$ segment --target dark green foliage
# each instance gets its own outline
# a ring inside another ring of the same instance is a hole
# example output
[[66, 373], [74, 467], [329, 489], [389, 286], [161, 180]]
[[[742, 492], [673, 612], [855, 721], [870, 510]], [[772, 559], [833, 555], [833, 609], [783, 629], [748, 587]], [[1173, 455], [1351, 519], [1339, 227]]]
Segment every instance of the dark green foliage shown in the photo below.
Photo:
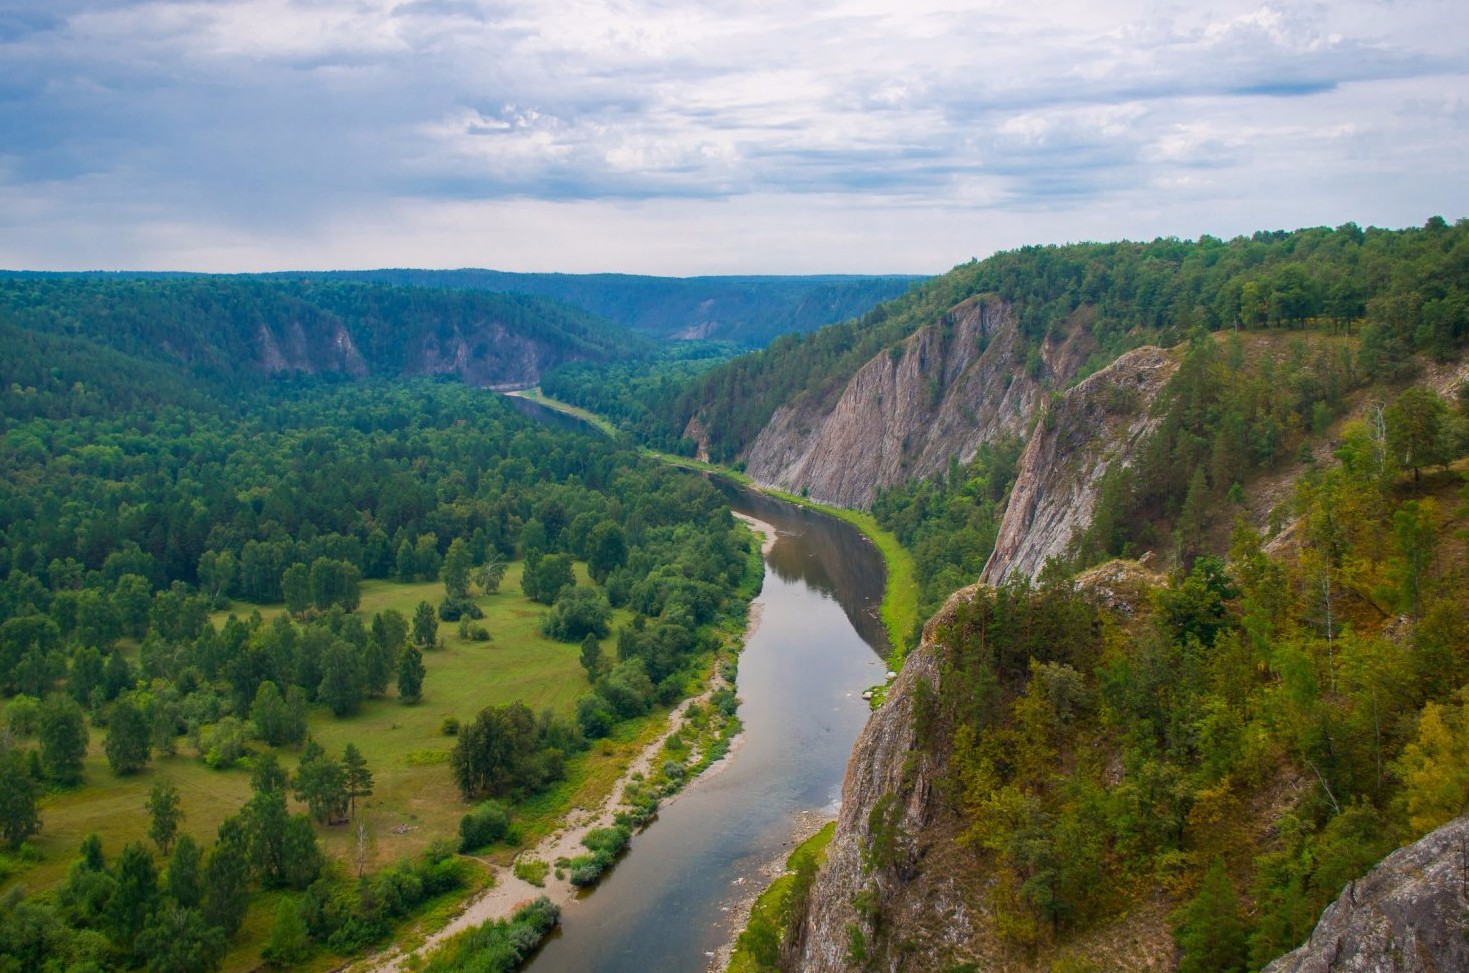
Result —
[[311, 951], [311, 945], [296, 902], [284, 897], [277, 907], [276, 916], [269, 940], [261, 952], [262, 957], [274, 968], [290, 968], [305, 959]]
[[508, 812], [502, 804], [496, 801], [486, 801], [462, 817], [459, 826], [460, 841], [459, 846], [460, 853], [471, 853], [489, 844], [505, 839], [510, 832], [510, 820]]
[[342, 760], [350, 813], [355, 816], [357, 799], [371, 796], [373, 792], [374, 779], [371, 771], [368, 767], [365, 758], [355, 744], [348, 742], [345, 747]]
[[1246, 930], [1239, 914], [1238, 902], [1222, 860], [1216, 859], [1205, 873], [1198, 893], [1179, 914], [1176, 941], [1182, 953], [1178, 973], [1238, 973], [1246, 967]]
[[920, 589], [920, 614], [927, 618], [951, 592], [977, 579], [993, 548], [1022, 446], [1018, 438], [982, 444], [970, 462], [961, 466], [955, 459], [943, 475], [878, 489], [871, 511], [882, 527], [892, 532], [904, 547], [913, 552]]
[[204, 869], [204, 888], [201, 910], [207, 922], [222, 929], [227, 937], [232, 937], [238, 929], [248, 908], [248, 884], [251, 872], [250, 837], [244, 822], [238, 815], [221, 822], [216, 842], [210, 850]]
[[135, 842], [126, 845], [119, 856], [115, 869], [116, 889], [108, 904], [104, 922], [107, 935], [123, 954], [133, 954], [140, 935], [146, 926], [156, 904], [158, 896], [157, 874], [151, 856], [143, 844]]
[[610, 633], [611, 608], [605, 596], [595, 588], [576, 585], [562, 588], [551, 611], [542, 622], [542, 632], [552, 638], [565, 642], [578, 642], [589, 636], [602, 639]]
[[414, 644], [423, 649], [433, 648], [437, 642], [438, 619], [432, 606], [428, 601], [423, 601], [417, 606], [412, 623], [412, 636]]
[[335, 716], [342, 717], [357, 711], [365, 694], [362, 661], [358, 653], [350, 643], [337, 638], [331, 642], [322, 658], [322, 679], [317, 691], [318, 698], [330, 708]]
[[407, 705], [421, 701], [423, 681], [426, 673], [422, 658], [422, 654], [416, 644], [406, 644], [401, 651], [397, 668], [397, 687], [400, 701]]
[[589, 681], [595, 683], [602, 669], [602, 653], [598, 638], [594, 633], [588, 632], [584, 637], [581, 644], [579, 659], [582, 666], [587, 673]]
[[119, 774], [135, 773], [147, 765], [150, 755], [150, 732], [148, 724], [142, 713], [129, 697], [122, 697], [114, 704], [109, 717], [108, 731], [104, 744], [104, 750], [112, 770]]
[[579, 733], [548, 711], [538, 718], [521, 702], [483, 709], [473, 722], [462, 726], [451, 755], [450, 768], [465, 799], [533, 794], [562, 777], [564, 758], [568, 750], [584, 746]]
[[204, 898], [202, 853], [198, 845], [188, 833], [179, 835], [168, 864], [164, 889], [178, 905], [187, 908], [198, 908]]
[[30, 775], [26, 760], [20, 751], [13, 749], [0, 749], [0, 836], [9, 848], [16, 849], [28, 838], [40, 830], [41, 822], [36, 805], [37, 783]]
[[83, 774], [83, 763], [89, 739], [84, 715], [80, 707], [68, 697], [53, 693], [42, 705], [39, 732], [41, 759], [48, 777], [63, 785], [80, 784]]
[[559, 908], [543, 895], [518, 909], [509, 920], [490, 920], [453, 938], [429, 958], [421, 973], [514, 973], [555, 926], [559, 918]]
[[226, 950], [226, 937], [220, 928], [209, 924], [198, 911], [173, 904], [165, 904], [155, 915], [150, 923], [137, 937], [137, 952], [147, 957], [146, 968], [149, 973], [208, 973], [219, 968]]
[[313, 818], [319, 822], [330, 824], [346, 820], [350, 797], [347, 774], [343, 764], [329, 757], [315, 739], [308, 739], [292, 781], [295, 797], [309, 806]]
[[1413, 386], [1403, 391], [1385, 410], [1387, 445], [1391, 459], [1403, 468], [1412, 470], [1415, 482], [1419, 480], [1421, 467], [1448, 463], [1453, 457], [1452, 445], [1449, 439], [1447, 427], [1448, 406], [1434, 390], [1421, 386]]
[[542, 554], [534, 547], [527, 551], [522, 579], [522, 588], [526, 598], [548, 605], [552, 604], [564, 589], [575, 585], [571, 556], [567, 554]]

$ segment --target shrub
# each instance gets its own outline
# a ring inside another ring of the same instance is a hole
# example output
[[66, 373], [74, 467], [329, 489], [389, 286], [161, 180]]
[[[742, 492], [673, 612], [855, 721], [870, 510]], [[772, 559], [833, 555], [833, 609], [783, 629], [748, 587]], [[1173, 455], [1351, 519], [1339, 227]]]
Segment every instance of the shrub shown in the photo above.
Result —
[[460, 823], [460, 852], [467, 853], [503, 839], [510, 833], [510, 823], [509, 814], [502, 805], [494, 801], [486, 801], [474, 810], [463, 816]]
[[447, 736], [457, 736], [460, 729], [460, 722], [457, 717], [452, 715], [445, 717], [441, 725], [441, 734]]

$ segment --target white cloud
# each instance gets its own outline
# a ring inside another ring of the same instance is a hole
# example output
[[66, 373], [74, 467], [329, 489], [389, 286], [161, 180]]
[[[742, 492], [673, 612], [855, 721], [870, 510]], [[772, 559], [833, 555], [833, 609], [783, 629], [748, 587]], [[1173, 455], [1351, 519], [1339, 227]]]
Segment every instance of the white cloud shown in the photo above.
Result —
[[1130, 0], [1118, 4], [836, 0], [801, 3], [647, 0], [153, 0], [32, 0], [0, 25], [0, 262], [13, 266], [346, 266], [377, 262], [529, 267], [543, 251], [553, 266], [657, 272], [935, 269], [1003, 245], [1086, 236], [1223, 233], [1306, 222], [1419, 222], [1428, 215], [1469, 216], [1469, 190], [1460, 170], [1469, 141], [1469, 46], [1449, 0], [1189, 4]]

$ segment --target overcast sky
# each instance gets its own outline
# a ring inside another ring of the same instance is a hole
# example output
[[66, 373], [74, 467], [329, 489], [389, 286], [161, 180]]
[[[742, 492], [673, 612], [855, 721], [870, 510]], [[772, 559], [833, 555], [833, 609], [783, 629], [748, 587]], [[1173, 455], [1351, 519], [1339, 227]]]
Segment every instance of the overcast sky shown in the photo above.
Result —
[[1023, 0], [983, 3], [918, 0], [199, 0], [0, 0], [0, 267], [243, 270], [401, 266], [656, 273], [932, 272], [1021, 243], [1234, 233], [1352, 221], [1394, 227], [1469, 216], [1469, 9], [1463, 0], [1336, 0], [1330, 3]]

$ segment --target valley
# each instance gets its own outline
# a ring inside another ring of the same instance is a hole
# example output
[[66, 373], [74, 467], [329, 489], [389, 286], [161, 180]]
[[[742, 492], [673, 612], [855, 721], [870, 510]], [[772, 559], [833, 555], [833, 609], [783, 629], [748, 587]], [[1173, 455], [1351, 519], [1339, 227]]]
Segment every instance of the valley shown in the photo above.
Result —
[[[6, 363], [0, 664], [8, 793], [4, 956], [54, 967], [138, 968], [174, 922], [200, 970], [371, 964], [387, 942], [428, 970], [698, 969], [740, 932], [735, 971], [1260, 970], [1306, 941], [1323, 909], [1380, 861], [1463, 813], [1469, 635], [1464, 628], [1469, 436], [1469, 224], [1433, 220], [1413, 230], [1322, 228], [1236, 238], [1024, 248], [960, 266], [820, 329], [783, 334], [752, 353], [628, 329], [542, 297], [505, 296], [454, 279], [6, 277], [0, 328]], [[822, 856], [810, 856], [751, 920], [727, 914], [812, 816], [837, 818]], [[495, 881], [506, 907], [533, 895], [519, 869], [556, 891], [550, 900], [470, 930], [431, 956], [424, 942], [474, 890]], [[175, 787], [191, 852], [153, 835], [145, 805]], [[1367, 964], [1407, 933], [1360, 935], [1345, 917], [1324, 934]], [[580, 844], [538, 845], [622, 792]], [[534, 404], [559, 400], [600, 431], [546, 425]], [[731, 508], [778, 526], [764, 563]], [[880, 540], [880, 549], [803, 505], [826, 505]], [[372, 774], [366, 788], [338, 782], [355, 750]], [[762, 622], [738, 652], [763, 572]], [[214, 892], [176, 885], [203, 862]], [[689, 471], [712, 465], [770, 495]], [[490, 389], [540, 386], [514, 406]]]

